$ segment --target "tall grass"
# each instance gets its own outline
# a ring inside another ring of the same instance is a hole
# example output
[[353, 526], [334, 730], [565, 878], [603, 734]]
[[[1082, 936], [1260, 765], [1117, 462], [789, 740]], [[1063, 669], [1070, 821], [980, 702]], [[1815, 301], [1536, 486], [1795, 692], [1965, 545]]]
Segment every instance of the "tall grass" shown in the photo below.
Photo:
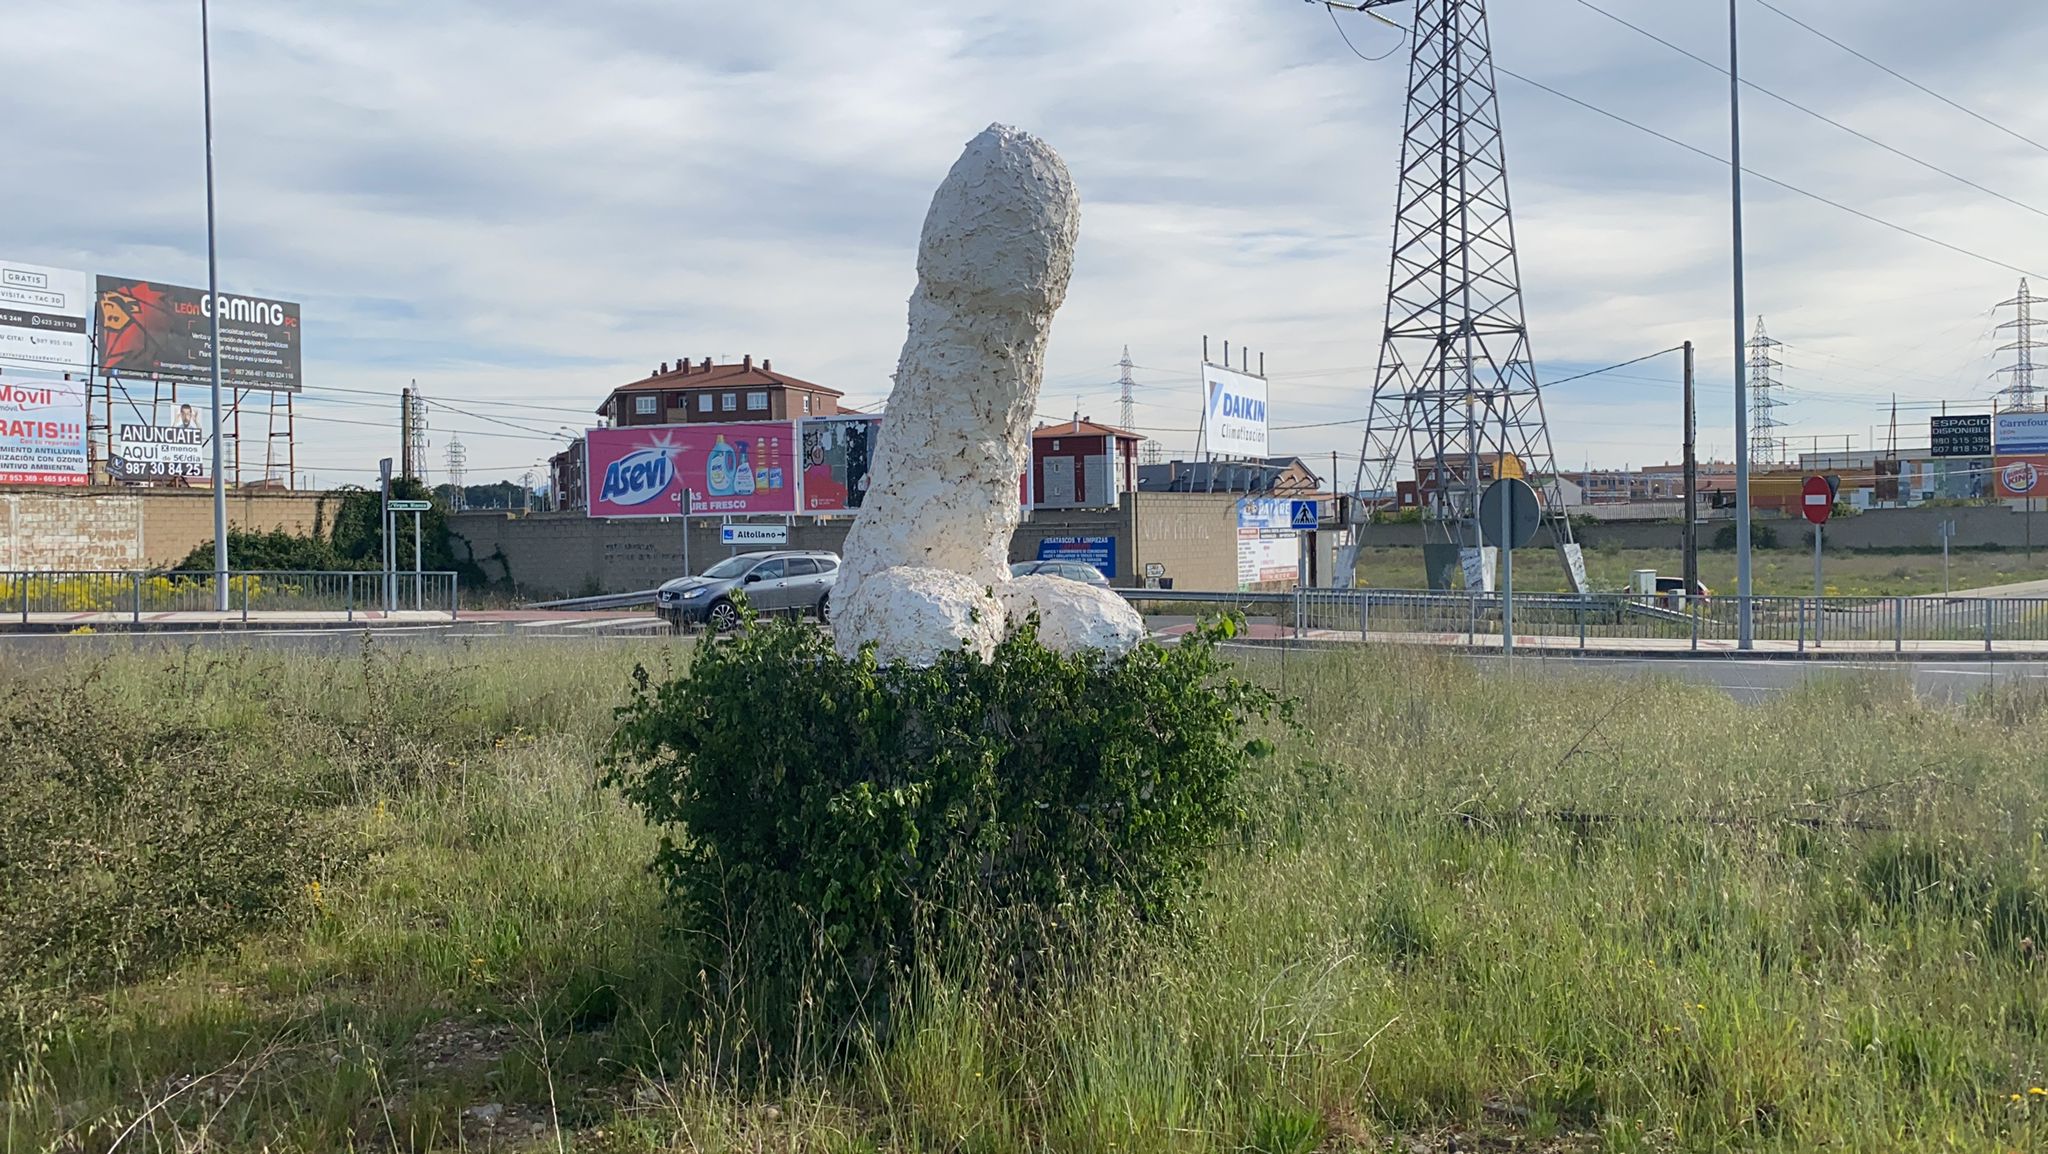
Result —
[[[1217, 853], [1209, 891], [1177, 931], [1149, 936], [1103, 927], [1104, 949], [1030, 990], [931, 983], [911, 997], [887, 1043], [751, 1075], [746, 1028], [706, 997], [706, 944], [670, 936], [647, 862], [655, 837], [594, 780], [593, 763], [633, 660], [681, 662], [683, 652], [652, 642], [643, 649], [515, 646], [333, 658], [281, 655], [128, 658], [40, 673], [5, 690], [40, 693], [87, 679], [201, 734], [200, 748], [288, 781], [335, 852], [316, 879], [233, 939], [176, 951], [149, 971], [18, 1000], [3, 1129], [8, 1149], [433, 1149], [493, 1143], [596, 1150], [1179, 1151], [1402, 1149], [1511, 1138], [1554, 1149], [2010, 1150], [2048, 1145], [2048, 900], [2042, 848], [2048, 701], [2011, 695], [1952, 710], [1916, 702], [1901, 679], [1824, 680], [1758, 708], [1663, 680], [1483, 676], [1447, 658], [1393, 651], [1288, 658], [1284, 677], [1307, 722], [1253, 787], [1249, 821]], [[1279, 682], [1278, 660], [1252, 656], [1251, 670]]]

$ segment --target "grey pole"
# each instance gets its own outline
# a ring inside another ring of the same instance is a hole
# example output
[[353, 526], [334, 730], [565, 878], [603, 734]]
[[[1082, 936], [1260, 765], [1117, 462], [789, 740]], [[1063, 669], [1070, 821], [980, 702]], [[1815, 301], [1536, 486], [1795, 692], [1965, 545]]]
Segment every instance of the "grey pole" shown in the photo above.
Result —
[[1738, 54], [1737, 0], [1729, 0], [1731, 101], [1730, 105], [1733, 260], [1735, 438], [1738, 649], [1753, 650], [1750, 472], [1746, 402], [1747, 392], [1744, 325], [1745, 314], [1742, 221], [1742, 167], [1740, 147], [1740, 88]]
[[[1513, 493], [1511, 486], [1502, 491], [1501, 538], [1499, 550], [1502, 564], [1503, 630], [1503, 655], [1510, 668], [1514, 650], [1513, 623], [1513, 585], [1512, 552], [1515, 542], [1515, 528], [1513, 514]], [[1505, 478], [1497, 478], [1496, 484], [1504, 483]]]
[[210, 349], [212, 428], [213, 513], [215, 545], [215, 591], [216, 611], [225, 613], [229, 606], [228, 575], [229, 563], [222, 437], [222, 409], [217, 265], [215, 238], [215, 205], [211, 122], [210, 53], [207, 2], [200, 0], [202, 35], [202, 72], [207, 226], [208, 292], [207, 308], [210, 324]]
[[422, 522], [422, 514], [415, 509], [413, 515], [415, 534], [415, 566], [414, 573], [415, 611], [423, 609]]

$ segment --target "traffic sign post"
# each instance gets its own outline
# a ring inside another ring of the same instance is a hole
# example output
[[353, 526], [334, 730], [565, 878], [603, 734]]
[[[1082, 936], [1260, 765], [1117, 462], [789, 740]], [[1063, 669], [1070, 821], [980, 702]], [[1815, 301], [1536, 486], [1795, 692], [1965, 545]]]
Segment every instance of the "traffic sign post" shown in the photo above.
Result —
[[1503, 611], [1503, 657], [1510, 660], [1514, 654], [1512, 553], [1514, 548], [1529, 543], [1540, 522], [1540, 507], [1535, 490], [1519, 478], [1501, 478], [1489, 485], [1481, 497], [1479, 512], [1482, 541], [1497, 546], [1502, 560], [1501, 580]]
[[1802, 490], [1802, 514], [1814, 527], [1814, 567], [1815, 601], [1814, 638], [1816, 646], [1821, 642], [1824, 598], [1823, 564], [1823, 542], [1824, 526], [1831, 515], [1839, 483], [1839, 478], [1814, 475], [1806, 478]]

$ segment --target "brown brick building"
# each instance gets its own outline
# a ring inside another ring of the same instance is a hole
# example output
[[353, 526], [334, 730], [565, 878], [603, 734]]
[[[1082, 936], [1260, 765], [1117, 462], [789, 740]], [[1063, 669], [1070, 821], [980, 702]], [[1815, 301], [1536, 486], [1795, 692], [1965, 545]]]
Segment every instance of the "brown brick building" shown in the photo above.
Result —
[[616, 427], [644, 425], [782, 420], [839, 414], [841, 391], [773, 371], [771, 361], [764, 359], [757, 365], [749, 354], [740, 363], [714, 364], [708, 357], [701, 362], [663, 363], [643, 379], [617, 387], [595, 411]]

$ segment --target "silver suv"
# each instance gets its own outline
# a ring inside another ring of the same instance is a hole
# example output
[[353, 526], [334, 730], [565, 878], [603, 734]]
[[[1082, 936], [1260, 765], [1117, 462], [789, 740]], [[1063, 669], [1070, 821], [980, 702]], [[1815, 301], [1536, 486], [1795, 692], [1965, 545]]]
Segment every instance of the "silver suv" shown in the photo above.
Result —
[[675, 630], [705, 623], [718, 632], [728, 632], [741, 621], [734, 595], [743, 593], [746, 603], [759, 614], [815, 612], [822, 622], [829, 614], [829, 598], [841, 562], [837, 555], [826, 551], [774, 551], [734, 555], [713, 565], [702, 574], [668, 581], [657, 590], [657, 611]]

